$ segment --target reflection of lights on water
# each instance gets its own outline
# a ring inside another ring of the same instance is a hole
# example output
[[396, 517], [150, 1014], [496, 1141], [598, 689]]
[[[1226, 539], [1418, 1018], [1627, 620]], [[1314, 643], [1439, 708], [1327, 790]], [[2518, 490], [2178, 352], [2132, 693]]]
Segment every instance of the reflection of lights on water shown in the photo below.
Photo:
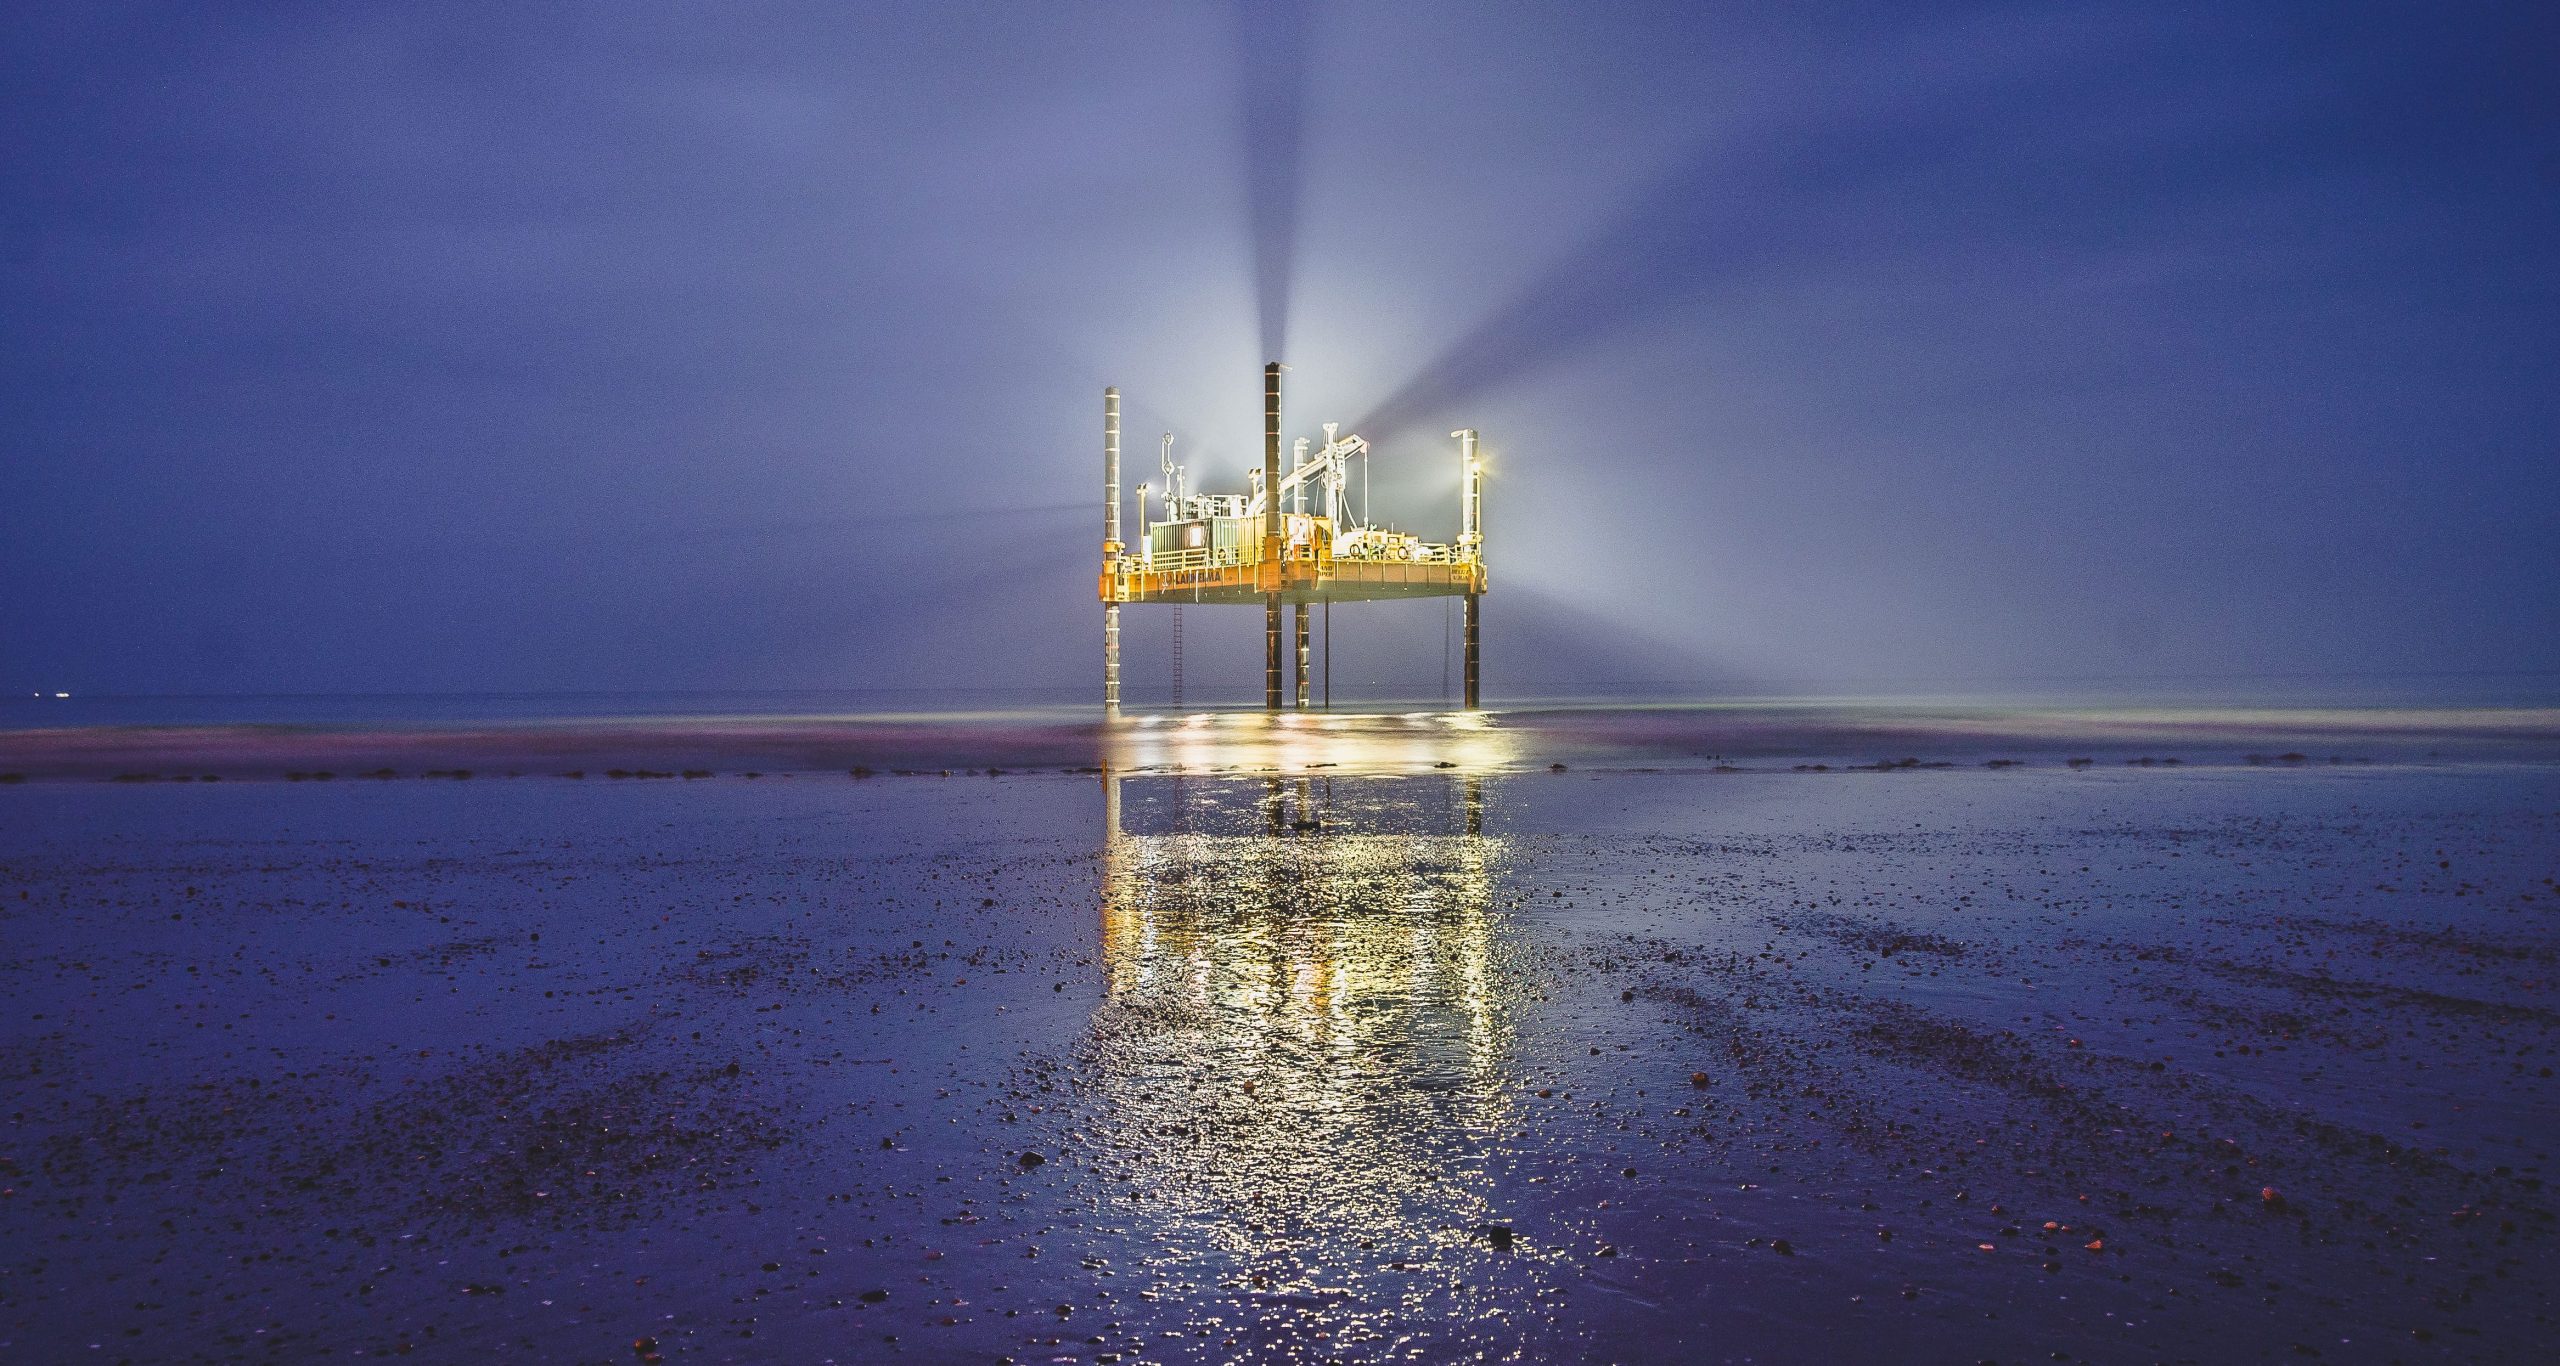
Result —
[[1237, 712], [1133, 717], [1113, 727], [1104, 737], [1104, 760], [1111, 771], [1332, 771], [1344, 774], [1450, 771], [1478, 774], [1503, 770], [1517, 759], [1518, 745], [1486, 712], [1420, 712], [1401, 715]]
[[[1484, 1197], [1462, 1168], [1509, 1114], [1500, 1080], [1506, 1031], [1494, 989], [1501, 842], [1478, 834], [1359, 832], [1317, 806], [1313, 832], [1214, 833], [1188, 828], [1191, 813], [1239, 819], [1236, 806], [1282, 799], [1279, 780], [1107, 776], [1101, 954], [1108, 995], [1093, 1024], [1105, 1122], [1125, 1127], [1139, 1172], [1131, 1180], [1163, 1214], [1197, 1214], [1196, 1231], [1231, 1250], [1247, 1241], [1231, 1214], [1246, 1207], [1302, 1232], [1372, 1226], [1403, 1217], [1415, 1203], [1464, 1207]], [[1122, 827], [1124, 785], [1174, 791], [1173, 830], [1132, 834]], [[1292, 782], [1301, 804], [1313, 791]]]

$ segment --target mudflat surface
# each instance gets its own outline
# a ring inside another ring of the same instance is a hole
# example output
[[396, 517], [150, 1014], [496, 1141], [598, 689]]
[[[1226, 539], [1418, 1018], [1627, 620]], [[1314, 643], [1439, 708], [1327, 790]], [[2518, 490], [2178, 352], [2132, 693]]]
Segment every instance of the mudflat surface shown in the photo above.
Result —
[[1094, 1362], [1259, 1360], [2544, 1361], [2556, 1293], [2550, 1147], [2560, 1131], [2560, 770], [2534, 763], [1742, 771], [1472, 767], [1441, 771], [716, 777], [692, 782], [32, 783], [0, 789], [0, 1358], [41, 1362], [313, 1359]]

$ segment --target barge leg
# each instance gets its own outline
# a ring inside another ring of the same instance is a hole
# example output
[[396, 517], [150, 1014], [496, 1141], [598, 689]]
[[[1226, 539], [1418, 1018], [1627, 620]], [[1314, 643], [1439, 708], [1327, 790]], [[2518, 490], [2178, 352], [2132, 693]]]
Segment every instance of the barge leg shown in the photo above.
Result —
[[1104, 608], [1103, 646], [1104, 650], [1104, 707], [1107, 715], [1118, 715], [1121, 706], [1120, 689], [1120, 608], [1118, 604], [1106, 604]]
[[1266, 598], [1266, 679], [1265, 700], [1266, 710], [1276, 712], [1281, 708], [1282, 684], [1281, 601], [1279, 594], [1268, 594]]
[[1302, 711], [1310, 708], [1310, 613], [1308, 604], [1302, 601], [1294, 604], [1294, 707]]
[[1467, 593], [1463, 600], [1463, 705], [1466, 710], [1479, 709], [1479, 594]]
[[[1104, 392], [1104, 509], [1103, 564], [1105, 576], [1115, 575], [1121, 544], [1119, 493], [1120, 465], [1120, 394], [1114, 386]], [[1104, 704], [1106, 716], [1116, 716], [1120, 710], [1120, 639], [1119, 604], [1106, 601], [1104, 608]]]
[[[1275, 587], [1281, 580], [1283, 523], [1280, 483], [1280, 461], [1282, 406], [1281, 375], [1284, 367], [1275, 360], [1266, 365], [1264, 375], [1264, 442], [1261, 489], [1264, 508], [1261, 553], [1261, 571]], [[1282, 706], [1281, 596], [1277, 591], [1266, 594], [1266, 711], [1277, 712]]]

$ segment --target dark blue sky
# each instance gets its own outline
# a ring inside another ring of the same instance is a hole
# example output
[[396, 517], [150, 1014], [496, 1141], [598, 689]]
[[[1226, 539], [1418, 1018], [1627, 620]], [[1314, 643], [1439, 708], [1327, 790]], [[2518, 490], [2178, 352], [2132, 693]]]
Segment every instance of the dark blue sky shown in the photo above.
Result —
[[[1239, 472], [1257, 453], [1258, 368], [1275, 342], [1292, 365], [1291, 431], [1345, 420], [1378, 441], [1378, 503], [1441, 535], [1455, 522], [1450, 428], [1480, 427], [1491, 451], [1488, 696], [1645, 678], [1730, 687], [2038, 686], [2059, 679], [2425, 676], [2559, 670], [2560, 32], [2548, 6], [1320, 6], [1241, 19], [1223, 5], [612, 6], [13, 6], [0, 37], [0, 685], [87, 692], [1085, 686], [1097, 672], [1098, 390], [1127, 392], [1134, 483], [1168, 429], [1197, 466]], [[1337, 615], [1345, 685], [1437, 688], [1439, 608]], [[1193, 612], [1193, 698], [1258, 678], [1258, 614]], [[1133, 613], [1133, 677], [1161, 677], [1162, 621]]]

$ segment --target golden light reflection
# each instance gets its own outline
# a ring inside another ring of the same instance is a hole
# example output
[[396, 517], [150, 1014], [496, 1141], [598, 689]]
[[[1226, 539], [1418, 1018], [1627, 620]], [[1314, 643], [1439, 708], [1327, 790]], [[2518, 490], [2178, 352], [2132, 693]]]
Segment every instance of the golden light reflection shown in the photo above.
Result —
[[1248, 772], [1378, 774], [1448, 771], [1480, 775], [1506, 770], [1518, 760], [1519, 744], [1495, 715], [1483, 712], [1419, 712], [1400, 715], [1312, 712], [1244, 712], [1135, 716], [1114, 722], [1102, 740], [1106, 765], [1113, 773], [1170, 772]]
[[[1474, 772], [1420, 776], [1189, 776], [1106, 774], [1101, 919], [1106, 998], [1091, 1026], [1098, 1123], [1116, 1127], [1108, 1147], [1131, 1156], [1123, 1200], [1172, 1220], [1183, 1235], [1235, 1256], [1239, 1287], [1296, 1274], [1291, 1240], [1351, 1235], [1457, 1237], [1486, 1216], [1484, 1156], [1511, 1113], [1501, 1077], [1510, 1034], [1494, 976], [1503, 970], [1502, 841], [1483, 833], [1483, 778]], [[1336, 737], [1347, 748], [1408, 743]]]

